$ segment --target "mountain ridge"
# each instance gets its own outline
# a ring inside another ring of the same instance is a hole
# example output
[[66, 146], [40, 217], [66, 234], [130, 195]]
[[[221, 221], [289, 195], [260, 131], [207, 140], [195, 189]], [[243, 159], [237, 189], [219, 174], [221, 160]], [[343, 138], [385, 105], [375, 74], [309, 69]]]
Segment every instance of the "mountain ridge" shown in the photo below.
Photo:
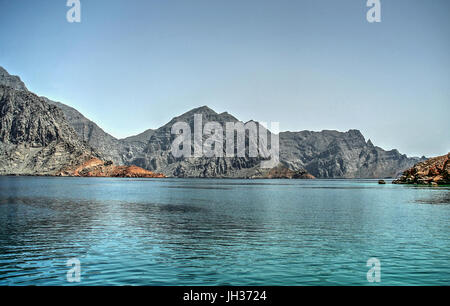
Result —
[[28, 91], [28, 90], [23, 82], [20, 78], [19, 76], [11, 75], [7, 72], [7, 70], [0, 66], [0, 84], [3, 85], [10, 87], [16, 90], [19, 90]]
[[[174, 123], [180, 121], [188, 122], [193, 131], [193, 119], [195, 114], [203, 114], [203, 127], [206, 122], [213, 121], [223, 124], [227, 122], [240, 122], [237, 118], [227, 112], [217, 113], [206, 105], [195, 108], [171, 119], [164, 125], [157, 129], [149, 129], [140, 134], [121, 139], [116, 138], [106, 132], [94, 122], [88, 119], [73, 107], [41, 97], [48, 103], [59, 108], [68, 122], [82, 141], [95, 150], [105, 160], [112, 160], [114, 164], [128, 166], [135, 164], [147, 170], [161, 172], [168, 176], [183, 177], [229, 177], [234, 178], [263, 177], [271, 171], [262, 171], [258, 166], [262, 159], [245, 157], [221, 158], [174, 158], [170, 151], [172, 142], [175, 136], [171, 134], [171, 128]], [[379, 147], [374, 146], [371, 140], [366, 141], [360, 130], [352, 129], [346, 132], [342, 132], [334, 130], [286, 132], [282, 132], [278, 134], [280, 142], [280, 163], [277, 167], [286, 168], [273, 170], [271, 174], [289, 173], [289, 176], [296, 176], [291, 173], [303, 173], [320, 178], [381, 178], [396, 177], [404, 171], [423, 159], [417, 158], [410, 158], [396, 150], [386, 151]], [[0, 67], [0, 84], [8, 86], [14, 86], [14, 90], [28, 92], [25, 85], [18, 76], [10, 76], [5, 69]], [[273, 135], [269, 132], [269, 141]], [[257, 122], [252, 120], [247, 122]]]

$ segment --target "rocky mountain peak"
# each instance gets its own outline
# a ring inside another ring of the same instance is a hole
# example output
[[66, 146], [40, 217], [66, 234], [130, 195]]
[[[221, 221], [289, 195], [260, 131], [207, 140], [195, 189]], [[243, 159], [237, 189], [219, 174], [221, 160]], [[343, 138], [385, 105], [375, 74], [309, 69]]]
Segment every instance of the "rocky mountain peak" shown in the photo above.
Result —
[[22, 81], [19, 76], [10, 75], [7, 71], [7, 70], [0, 66], [0, 84], [3, 85], [8, 86], [16, 90], [23, 91], [27, 91], [27, 89], [25, 85]]
[[195, 108], [188, 112], [189, 113], [198, 113], [213, 114], [217, 114], [214, 110], [205, 105], [200, 107]]
[[207, 118], [216, 116], [219, 114], [207, 106], [201, 106], [188, 111], [179, 116], [172, 118], [181, 121], [185, 121], [189, 120], [195, 116], [193, 115], [200, 114]]
[[347, 133], [352, 136], [355, 137], [365, 139], [363, 135], [360, 130], [356, 129], [350, 129]]
[[365, 138], [361, 132], [360, 130], [354, 129], [350, 129], [346, 134], [352, 139], [356, 142], [366, 145], [367, 144]]
[[201, 107], [195, 108], [181, 115], [174, 118], [168, 123], [161, 128], [165, 130], [170, 130], [173, 124], [177, 122], [185, 122], [189, 124], [193, 128], [194, 120], [194, 116], [199, 114], [202, 115], [202, 123], [203, 125], [208, 122], [214, 121], [223, 124], [227, 122], [234, 122], [238, 121], [238, 119], [226, 112], [220, 113], [220, 114], [215, 111], [207, 106], [203, 106]]

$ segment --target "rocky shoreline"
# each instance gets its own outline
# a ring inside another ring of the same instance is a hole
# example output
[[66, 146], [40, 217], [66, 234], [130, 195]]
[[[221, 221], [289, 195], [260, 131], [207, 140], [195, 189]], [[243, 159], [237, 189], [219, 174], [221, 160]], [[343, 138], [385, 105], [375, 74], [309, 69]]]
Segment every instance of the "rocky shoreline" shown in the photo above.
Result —
[[407, 184], [430, 185], [450, 185], [450, 152], [447, 155], [436, 157], [417, 164], [413, 167], [405, 171], [401, 177], [393, 182], [393, 184]]
[[92, 158], [84, 163], [78, 167], [74, 169], [66, 169], [57, 174], [56, 176], [84, 177], [111, 177], [134, 178], [165, 178], [165, 175], [159, 173], [155, 173], [136, 166], [115, 166], [112, 161], [105, 162], [97, 158]]

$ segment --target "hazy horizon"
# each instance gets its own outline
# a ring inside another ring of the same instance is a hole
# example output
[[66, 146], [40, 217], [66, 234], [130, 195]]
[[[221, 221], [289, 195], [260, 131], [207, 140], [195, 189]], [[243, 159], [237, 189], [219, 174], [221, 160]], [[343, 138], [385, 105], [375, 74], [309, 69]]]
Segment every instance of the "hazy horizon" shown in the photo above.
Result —
[[66, 18], [66, 0], [27, 1], [23, 0], [12, 1], [0, 0], [0, 63], [9, 73], [20, 77], [30, 91], [73, 107], [114, 137], [123, 138], [162, 126], [174, 117], [205, 104], [220, 114], [226, 111], [242, 121], [280, 122], [280, 131], [359, 130], [377, 146], [387, 150], [396, 149], [409, 156], [430, 156], [444, 155], [450, 151], [450, 123], [448, 119], [450, 98], [450, 2], [445, 0], [429, 1], [382, 1], [382, 22], [370, 24], [366, 19], [366, 0], [311, 1], [201, 0], [188, 3], [184, 1], [111, 1], [103, 2], [82, 0], [81, 23], [67, 23]]

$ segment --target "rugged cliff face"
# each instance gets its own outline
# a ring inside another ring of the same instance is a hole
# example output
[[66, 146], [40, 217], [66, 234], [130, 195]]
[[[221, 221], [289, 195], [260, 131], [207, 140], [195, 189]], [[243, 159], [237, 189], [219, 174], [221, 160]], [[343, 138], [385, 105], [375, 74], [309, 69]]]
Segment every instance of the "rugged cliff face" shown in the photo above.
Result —
[[[265, 170], [259, 168], [261, 158], [205, 158], [175, 159], [170, 152], [174, 136], [170, 134], [172, 125], [176, 122], [181, 121], [188, 122], [192, 131], [194, 114], [202, 114], [204, 122], [211, 121], [219, 122], [224, 126], [225, 122], [235, 122], [239, 120], [227, 113], [218, 114], [207, 107], [200, 107], [173, 119], [166, 125], [155, 131], [142, 155], [131, 162], [144, 168], [162, 172], [169, 176], [188, 177], [258, 177], [282, 175], [279, 167], [303, 174], [296, 177], [339, 178], [385, 178], [396, 177], [405, 170], [421, 160], [417, 158], [409, 158], [405, 155], [400, 154], [397, 150], [387, 151], [373, 145], [371, 141], [366, 141], [359, 130], [351, 130], [347, 132], [330, 131], [314, 132], [309, 131], [295, 132], [283, 132], [279, 134], [280, 148], [280, 165], [271, 171], [271, 175]], [[294, 175], [285, 173], [287, 177]]]
[[117, 165], [130, 165], [135, 156], [143, 152], [144, 148], [146, 145], [152, 134], [153, 130], [148, 130], [138, 135], [122, 139], [118, 139], [107, 133], [95, 123], [88, 119], [75, 109], [62, 103], [53, 101], [45, 98], [47, 102], [56, 106], [62, 110], [68, 122], [74, 129], [81, 139], [87, 143], [93, 148], [99, 152], [103, 159], [112, 161]]
[[18, 76], [14, 76], [9, 74], [4, 68], [0, 66], [0, 85], [4, 85], [12, 88], [16, 90], [20, 90], [27, 91], [27, 89], [25, 85]]
[[288, 164], [290, 168], [297, 167], [302, 167], [315, 176], [321, 178], [383, 178], [396, 177], [403, 171], [421, 160], [417, 158], [409, 158], [405, 155], [400, 154], [397, 150], [387, 151], [373, 145], [371, 141], [366, 141], [360, 131], [356, 130], [351, 130], [347, 132], [330, 131], [314, 132], [307, 131], [297, 132], [288, 132], [280, 133], [281, 160]]
[[27, 91], [19, 91], [7, 86], [0, 85], [0, 174], [41, 175], [52, 175], [66, 167], [74, 167], [92, 158], [98, 157], [98, 154], [83, 142], [65, 120], [61, 110], [49, 104], [43, 99]]
[[[120, 140], [106, 133], [96, 124], [85, 117], [75, 109], [61, 103], [42, 98], [41, 100], [60, 109], [68, 123], [79, 138], [76, 140], [89, 150], [93, 148], [101, 159], [106, 161], [111, 160], [117, 165], [137, 165], [148, 170], [162, 173], [171, 177], [218, 177], [241, 178], [270, 176], [293, 177], [342, 178], [385, 178], [396, 177], [422, 159], [416, 158], [409, 158], [396, 150], [386, 151], [373, 145], [371, 141], [366, 141], [358, 130], [351, 130], [345, 133], [333, 131], [312, 132], [308, 131], [280, 133], [280, 164], [273, 169], [260, 169], [261, 158], [240, 157], [230, 158], [174, 158], [171, 153], [171, 145], [176, 136], [171, 134], [172, 124], [181, 121], [187, 122], [194, 131], [194, 114], [203, 114], [203, 125], [209, 121], [220, 122], [223, 126], [227, 122], [235, 122], [239, 120], [227, 113], [219, 114], [205, 106], [190, 111], [176, 118], [157, 130], [148, 130], [141, 134]], [[0, 66], [0, 84], [9, 86], [19, 92], [29, 93], [19, 77], [10, 75]], [[6, 142], [2, 146], [2, 151], [8, 151], [11, 156], [16, 149], [21, 155], [34, 151], [27, 148], [18, 149], [10, 147]], [[28, 119], [32, 121], [35, 117], [33, 113]], [[27, 145], [28, 141], [23, 141], [22, 145]], [[72, 133], [70, 138], [76, 141]], [[25, 117], [23, 123], [27, 123]]]
[[[172, 126], [177, 122], [185, 122], [189, 124], [192, 133], [194, 133], [194, 114], [202, 114], [202, 128], [208, 122], [214, 121], [219, 123], [223, 126], [228, 122], [237, 122], [238, 120], [230, 114], [226, 113], [219, 114], [207, 107], [203, 106], [192, 110], [178, 117], [174, 118], [168, 123], [155, 131], [149, 140], [147, 145], [141, 155], [131, 161], [134, 164], [153, 171], [161, 172], [168, 176], [175, 177], [198, 177], [202, 178], [211, 177], [240, 178], [245, 178], [252, 177], [259, 174], [260, 158], [240, 157], [227, 158], [227, 157], [219, 157], [209, 158], [205, 157], [197, 158], [174, 158], [171, 152], [171, 145], [176, 136], [171, 133]], [[225, 156], [225, 143], [223, 151]], [[208, 137], [204, 136], [204, 140]], [[193, 151], [193, 144], [191, 148]]]
[[119, 165], [123, 164], [122, 157], [122, 153], [124, 149], [121, 145], [118, 139], [117, 139], [103, 131], [98, 125], [88, 119], [75, 109], [64, 104], [46, 99], [47, 102], [56, 106], [62, 111], [67, 121], [79, 136], [81, 140], [85, 142], [98, 151], [105, 160], [110, 160]]
[[402, 176], [397, 180], [392, 183], [397, 184], [410, 184], [433, 185], [450, 185], [450, 153], [443, 156], [432, 158], [423, 162], [418, 163], [413, 167], [404, 172]]
[[[58, 102], [42, 97], [47, 103], [57, 106], [63, 113], [68, 123], [76, 132], [82, 141], [86, 142], [100, 154], [104, 160], [111, 160], [117, 165], [129, 165], [131, 160], [135, 158], [135, 156], [143, 151], [153, 131], [148, 130], [141, 134], [121, 140], [117, 139], [104, 131], [95, 123], [88, 119], [75, 109], [62, 103]], [[5, 69], [0, 66], [0, 85], [5, 85], [19, 91], [28, 91], [25, 85], [18, 76], [10, 75]]]
[[48, 175], [71, 176], [104, 177], [120, 177], [159, 178], [165, 176], [134, 166], [115, 166], [112, 161], [104, 161], [100, 159], [101, 156], [84, 141], [79, 136], [67, 122], [61, 109], [54, 105], [50, 104], [44, 99], [24, 90], [16, 90], [8, 86], [0, 85], [0, 175]]

